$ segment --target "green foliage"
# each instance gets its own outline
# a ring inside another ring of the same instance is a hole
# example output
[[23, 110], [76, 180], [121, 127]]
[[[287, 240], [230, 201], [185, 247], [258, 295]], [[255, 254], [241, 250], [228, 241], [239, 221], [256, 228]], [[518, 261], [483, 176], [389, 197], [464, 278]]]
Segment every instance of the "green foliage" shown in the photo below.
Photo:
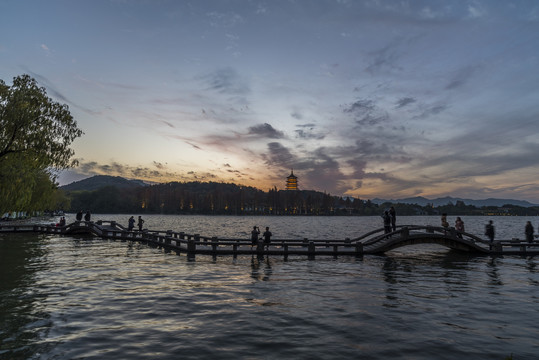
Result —
[[75, 152], [69, 147], [73, 140], [83, 134], [77, 126], [66, 105], [60, 104], [47, 97], [46, 90], [37, 86], [36, 80], [27, 75], [22, 75], [14, 78], [12, 86], [6, 85], [4, 81], [0, 81], [0, 213], [7, 211], [28, 211], [43, 210], [52, 205], [55, 189], [54, 182], [56, 170], [68, 168], [77, 163], [71, 159]]

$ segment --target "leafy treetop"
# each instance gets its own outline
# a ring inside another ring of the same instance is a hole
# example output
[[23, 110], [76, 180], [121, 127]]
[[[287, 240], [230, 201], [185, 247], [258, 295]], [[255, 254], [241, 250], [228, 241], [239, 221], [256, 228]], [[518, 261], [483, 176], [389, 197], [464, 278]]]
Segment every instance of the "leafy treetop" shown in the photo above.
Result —
[[30, 162], [35, 168], [54, 168], [61, 169], [76, 166], [76, 160], [70, 160], [75, 152], [68, 147], [75, 139], [83, 134], [82, 130], [78, 129], [76, 122], [71, 115], [67, 105], [55, 102], [47, 96], [45, 88], [38, 86], [36, 80], [25, 74], [14, 78], [12, 86], [7, 85], [0, 78], [0, 162], [13, 155], [22, 155], [25, 160]]

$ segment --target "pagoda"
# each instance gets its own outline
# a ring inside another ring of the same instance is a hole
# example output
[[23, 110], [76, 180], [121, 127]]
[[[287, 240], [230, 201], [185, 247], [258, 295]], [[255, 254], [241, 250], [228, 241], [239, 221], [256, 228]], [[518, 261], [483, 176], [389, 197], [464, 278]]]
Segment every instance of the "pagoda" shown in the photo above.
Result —
[[293, 170], [292, 170], [290, 175], [287, 177], [286, 186], [286, 190], [298, 190], [298, 184], [297, 180], [298, 178], [293, 174]]

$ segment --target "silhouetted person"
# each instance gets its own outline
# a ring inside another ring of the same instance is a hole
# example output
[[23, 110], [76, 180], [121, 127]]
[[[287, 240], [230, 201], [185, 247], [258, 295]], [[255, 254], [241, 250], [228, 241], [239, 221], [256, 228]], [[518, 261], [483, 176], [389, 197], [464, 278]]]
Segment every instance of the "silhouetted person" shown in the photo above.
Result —
[[260, 233], [260, 231], [258, 227], [256, 226], [254, 226], [252, 231], [251, 232], [251, 238], [252, 246], [256, 245], [258, 241], [258, 237]]
[[461, 233], [465, 231], [464, 227], [464, 223], [460, 217], [457, 217], [456, 221], [455, 222], [455, 229], [458, 231], [457, 236], [460, 238], [462, 238], [462, 234]]
[[493, 221], [491, 219], [488, 224], [485, 227], [485, 235], [488, 237], [491, 244], [492, 245], [495, 235], [495, 229], [493, 225]]
[[81, 221], [83, 216], [82, 210], [79, 210], [76, 215], [76, 219], [77, 221]]
[[89, 211], [87, 211], [84, 217], [84, 220], [88, 222], [90, 221], [91, 217], [91, 215]]
[[269, 230], [269, 227], [266, 227], [266, 231], [263, 233], [264, 243], [265, 244], [268, 249], [271, 242], [271, 238], [272, 234]]
[[391, 223], [392, 231], [396, 231], [396, 212], [393, 206], [391, 206], [389, 212], [390, 217], [391, 219]]
[[66, 225], [66, 221], [65, 217], [61, 217], [59, 224], [60, 226], [64, 226]]
[[134, 228], [135, 224], [135, 220], [133, 216], [131, 216], [128, 221], [128, 231], [132, 231]]
[[385, 210], [382, 216], [383, 220], [384, 233], [387, 234], [391, 232], [391, 218], [388, 210]]
[[527, 221], [525, 228], [525, 230], [526, 240], [531, 243], [532, 241], [533, 243], [534, 233], [534, 228], [530, 221]]
[[442, 227], [447, 228], [449, 227], [449, 224], [447, 220], [447, 214], [445, 213], [443, 213], [441, 217], [441, 223]]
[[144, 221], [141, 216], [138, 216], [138, 225], [139, 231], [142, 231]]

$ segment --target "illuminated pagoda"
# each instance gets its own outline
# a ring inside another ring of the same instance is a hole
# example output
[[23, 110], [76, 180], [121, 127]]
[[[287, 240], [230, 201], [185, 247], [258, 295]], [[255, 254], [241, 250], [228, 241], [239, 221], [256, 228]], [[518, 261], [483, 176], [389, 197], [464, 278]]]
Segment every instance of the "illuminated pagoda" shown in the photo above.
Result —
[[292, 170], [290, 175], [287, 177], [286, 186], [286, 190], [298, 190], [298, 183], [297, 179], [299, 179], [293, 174], [293, 170]]

